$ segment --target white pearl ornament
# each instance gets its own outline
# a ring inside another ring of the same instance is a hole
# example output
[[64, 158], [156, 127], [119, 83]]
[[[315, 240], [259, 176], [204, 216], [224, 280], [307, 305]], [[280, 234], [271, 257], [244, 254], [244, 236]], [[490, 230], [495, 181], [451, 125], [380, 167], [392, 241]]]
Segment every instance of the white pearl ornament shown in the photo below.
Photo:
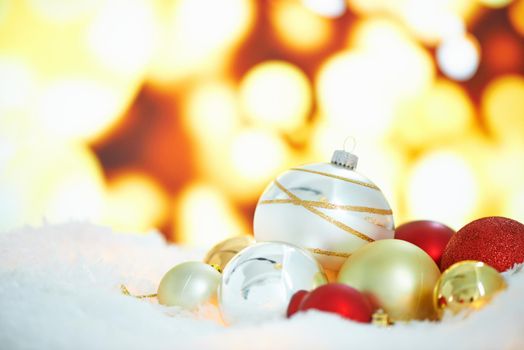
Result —
[[335, 151], [331, 163], [316, 163], [290, 169], [282, 174], [270, 184], [259, 199], [254, 215], [254, 236], [257, 241], [284, 241], [311, 251], [326, 270], [338, 271], [346, 259], [357, 249], [366, 244], [376, 240], [394, 238], [394, 223], [391, 209], [385, 197], [378, 187], [366, 177], [354, 171], [358, 158], [349, 152]]
[[202, 262], [190, 261], [175, 266], [165, 274], [160, 283], [157, 294], [159, 303], [168, 306], [179, 306], [186, 309], [193, 309], [202, 304], [215, 301], [218, 287], [221, 279], [221, 274], [213, 267]]

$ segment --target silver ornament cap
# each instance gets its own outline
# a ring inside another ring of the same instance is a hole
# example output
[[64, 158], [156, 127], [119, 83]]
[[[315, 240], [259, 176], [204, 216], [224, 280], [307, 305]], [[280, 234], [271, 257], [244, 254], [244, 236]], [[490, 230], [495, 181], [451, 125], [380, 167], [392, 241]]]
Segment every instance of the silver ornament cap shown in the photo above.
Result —
[[331, 162], [332, 164], [346, 168], [350, 170], [354, 170], [356, 168], [358, 161], [358, 157], [355, 155], [351, 153], [344, 150], [335, 150], [332, 157]]

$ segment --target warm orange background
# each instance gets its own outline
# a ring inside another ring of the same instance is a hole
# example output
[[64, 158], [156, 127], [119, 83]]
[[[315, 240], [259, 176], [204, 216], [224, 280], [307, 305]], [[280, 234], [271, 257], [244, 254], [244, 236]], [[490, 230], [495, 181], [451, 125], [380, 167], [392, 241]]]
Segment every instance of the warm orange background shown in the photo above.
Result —
[[282, 170], [301, 163], [329, 161], [333, 149], [341, 148], [348, 135], [357, 139], [355, 152], [360, 158], [358, 169], [381, 187], [391, 203], [397, 224], [414, 219], [437, 219], [457, 229], [475, 217], [500, 214], [524, 221], [524, 1], [408, 0], [263, 0], [98, 0], [88, 1], [4, 0], [0, 2], [0, 229], [76, 218], [105, 224], [124, 232], [145, 232], [157, 226], [171, 240], [204, 245], [238, 233], [249, 233], [256, 201], [266, 185]]

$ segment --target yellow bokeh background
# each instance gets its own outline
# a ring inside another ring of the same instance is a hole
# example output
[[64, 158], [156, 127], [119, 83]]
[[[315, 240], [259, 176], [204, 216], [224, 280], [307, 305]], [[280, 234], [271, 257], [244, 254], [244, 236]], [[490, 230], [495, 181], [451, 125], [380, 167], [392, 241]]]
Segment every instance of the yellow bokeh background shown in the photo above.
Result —
[[396, 224], [418, 219], [438, 220], [456, 229], [477, 217], [501, 215], [524, 221], [524, 0], [397, 1], [365, 0], [2, 0], [0, 4], [0, 232], [27, 225], [80, 220], [111, 226], [119, 232], [147, 232], [157, 228], [171, 241], [207, 246], [235, 234], [250, 233], [257, 199], [268, 183], [280, 172], [298, 164], [329, 161], [333, 150], [342, 148], [347, 137], [355, 138], [360, 172], [372, 179], [383, 191], [393, 208]]

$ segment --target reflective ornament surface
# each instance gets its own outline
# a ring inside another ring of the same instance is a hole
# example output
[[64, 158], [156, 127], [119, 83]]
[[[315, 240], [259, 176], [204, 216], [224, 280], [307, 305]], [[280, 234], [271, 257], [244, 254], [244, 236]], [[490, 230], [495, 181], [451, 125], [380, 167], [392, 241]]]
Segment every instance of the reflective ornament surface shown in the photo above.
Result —
[[435, 287], [434, 296], [435, 307], [441, 317], [446, 310], [448, 310], [455, 314], [465, 310], [471, 311], [481, 308], [491, 301], [494, 295], [506, 288], [505, 280], [497, 270], [479, 261], [463, 261], [455, 264], [450, 267], [443, 273]]
[[253, 237], [246, 235], [238, 236], [227, 239], [215, 245], [206, 255], [203, 261], [208, 264], [218, 266], [222, 272], [223, 271], [228, 262], [240, 251], [245, 248], [255, 243]]
[[368, 243], [381, 239], [394, 238], [394, 225], [391, 208], [380, 189], [366, 177], [353, 170], [356, 165], [356, 156], [344, 151], [337, 151], [355, 161], [340, 162], [334, 158], [333, 163], [319, 163], [306, 165], [290, 169], [282, 174], [269, 185], [258, 201], [254, 218], [254, 233], [256, 241], [282, 241], [294, 244], [312, 252], [326, 270], [337, 271], [351, 253]]
[[393, 239], [387, 239], [371, 243], [357, 250], [344, 264], [339, 272], [338, 281], [355, 288], [367, 296], [373, 304], [375, 309], [382, 308], [389, 316], [392, 322], [414, 320], [433, 319], [437, 317], [433, 304], [433, 289], [440, 275], [439, 269], [431, 257], [418, 247], [406, 241]]
[[326, 277], [321, 267], [311, 254], [300, 248], [289, 244], [278, 242], [263, 242], [247, 247], [235, 256], [224, 269], [218, 295], [220, 311], [225, 322], [229, 324], [248, 323], [285, 317], [288, 305], [293, 295], [300, 290], [311, 290], [327, 282]]
[[158, 300], [160, 304], [171, 306], [179, 306], [188, 309], [192, 309], [206, 302], [212, 302], [216, 300], [217, 289], [220, 283], [221, 275], [216, 269], [211, 266], [201, 262], [191, 261], [177, 265], [167, 272], [162, 279], [158, 288]]
[[367, 323], [371, 322], [373, 310], [373, 308], [367, 297], [357, 290], [345, 284], [337, 283], [331, 283], [321, 286], [310, 292], [304, 297], [299, 307], [299, 311], [305, 311], [313, 309], [325, 312], [335, 313], [347, 319], [358, 322]]
[[419, 221], [413, 221], [402, 224], [395, 229], [395, 239], [401, 239], [416, 245], [430, 255], [437, 265], [440, 266], [441, 257], [447, 244], [455, 232], [454, 230], [443, 224], [435, 221], [425, 220], [421, 220]]

